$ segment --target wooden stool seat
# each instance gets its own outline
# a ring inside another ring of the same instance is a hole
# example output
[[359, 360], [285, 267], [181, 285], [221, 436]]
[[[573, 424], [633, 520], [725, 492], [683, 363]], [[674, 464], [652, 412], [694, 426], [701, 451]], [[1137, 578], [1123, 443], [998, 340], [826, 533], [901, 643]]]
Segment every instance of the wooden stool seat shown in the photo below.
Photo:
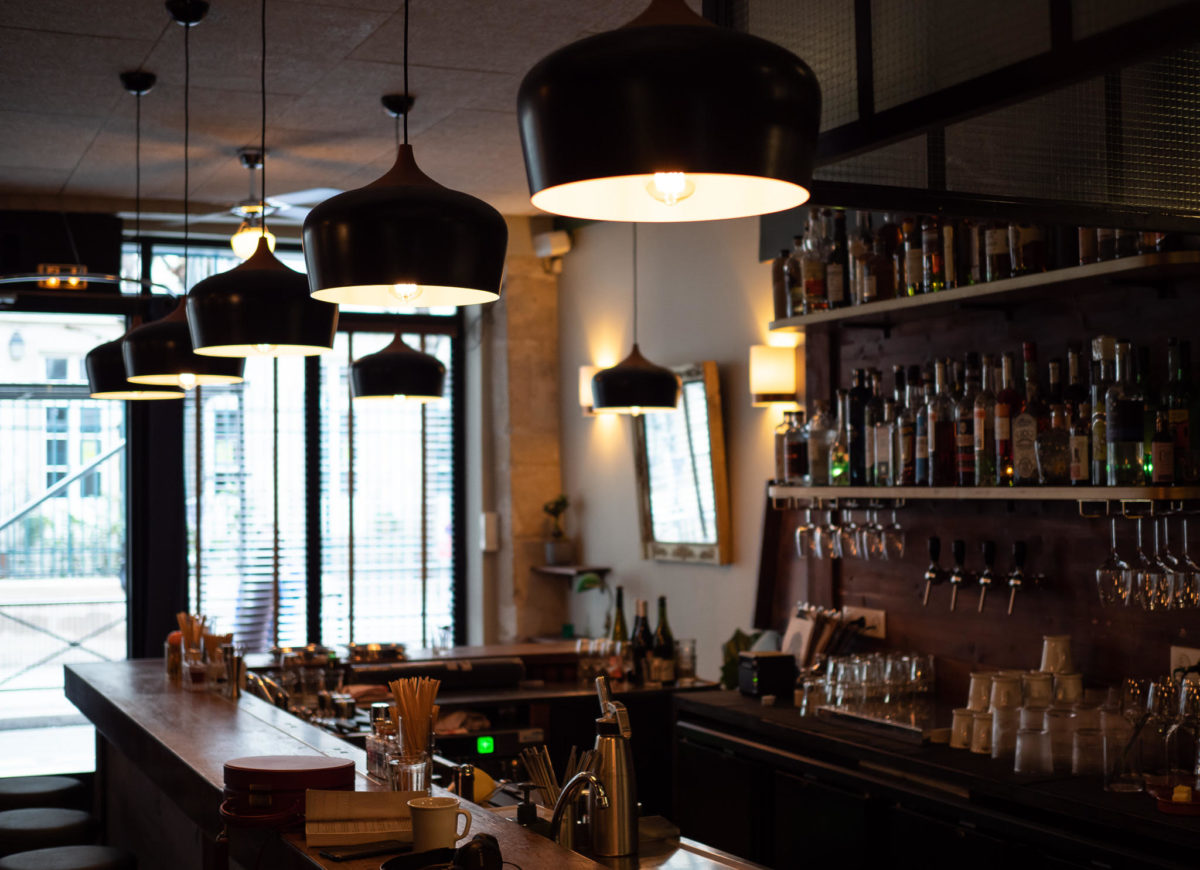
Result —
[[86, 844], [92, 837], [93, 830], [92, 818], [87, 812], [71, 809], [38, 807], [11, 810], [0, 812], [0, 855], [9, 855], [15, 853], [52, 847]]
[[89, 845], [73, 845], [22, 852], [0, 859], [0, 870], [134, 870], [135, 864], [133, 856], [122, 850], [110, 847]]
[[22, 776], [0, 778], [0, 811], [23, 808], [42, 807], [53, 807], [82, 808], [87, 804], [86, 788], [83, 783], [74, 778], [62, 776]]

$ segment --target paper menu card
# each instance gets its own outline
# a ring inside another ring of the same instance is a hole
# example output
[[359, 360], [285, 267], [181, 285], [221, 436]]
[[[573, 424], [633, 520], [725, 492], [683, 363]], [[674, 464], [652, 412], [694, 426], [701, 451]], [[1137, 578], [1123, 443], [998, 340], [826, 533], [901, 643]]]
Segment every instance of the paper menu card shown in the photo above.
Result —
[[307, 790], [306, 795], [305, 831], [307, 846], [348, 845], [385, 840], [411, 841], [412, 827], [407, 800], [425, 796], [424, 792], [366, 792], [335, 790]]

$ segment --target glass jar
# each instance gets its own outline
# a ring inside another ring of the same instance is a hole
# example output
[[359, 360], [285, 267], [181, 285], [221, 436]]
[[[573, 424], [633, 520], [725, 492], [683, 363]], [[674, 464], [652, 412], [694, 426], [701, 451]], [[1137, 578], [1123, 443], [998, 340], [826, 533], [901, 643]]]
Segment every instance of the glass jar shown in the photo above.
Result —
[[813, 404], [814, 412], [807, 425], [808, 464], [809, 470], [808, 478], [803, 482], [807, 485], [818, 486], [829, 486], [828, 463], [830, 446], [836, 433], [828, 402], [823, 400], [815, 400]]
[[188, 691], [200, 692], [208, 690], [209, 674], [207, 664], [204, 660], [201, 650], [196, 648], [190, 648], [184, 653], [182, 667], [182, 678], [183, 688]]

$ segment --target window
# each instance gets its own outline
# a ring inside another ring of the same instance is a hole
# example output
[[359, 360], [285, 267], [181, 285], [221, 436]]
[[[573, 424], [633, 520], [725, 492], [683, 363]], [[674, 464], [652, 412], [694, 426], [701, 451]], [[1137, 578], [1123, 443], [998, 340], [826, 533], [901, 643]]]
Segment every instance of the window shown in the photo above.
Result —
[[[252, 651], [319, 640], [325, 644], [384, 641], [426, 646], [440, 627], [453, 625], [459, 527], [454, 500], [457, 411], [453, 399], [427, 406], [381, 403], [351, 409], [348, 388], [349, 362], [384, 347], [393, 336], [375, 320], [354, 331], [353, 315], [345, 315], [333, 352], [316, 358], [249, 359], [244, 384], [196, 389], [185, 401], [185, 476], [189, 525], [189, 606], [216, 619], [216, 631], [231, 632]], [[452, 395], [458, 317], [455, 312], [430, 334], [405, 334], [405, 341], [439, 357], [448, 366], [447, 395]], [[188, 274], [196, 278], [237, 264], [223, 251], [189, 257]], [[173, 251], [157, 246], [151, 267], [155, 276], [179, 275], [182, 265]], [[319, 480], [307, 480], [308, 449], [319, 450]], [[276, 251], [288, 266], [304, 269], [299, 253]], [[305, 414], [309, 400], [320, 407], [314, 424]], [[319, 516], [319, 527], [309, 530], [308, 517]], [[321, 592], [308, 589], [311, 573]]]
[[[32, 726], [47, 718], [79, 715], [62, 694], [63, 663], [124, 659], [126, 650], [125, 543], [126, 528], [124, 478], [119, 472], [124, 460], [124, 402], [89, 400], [85, 384], [65, 382], [90, 348], [120, 336], [126, 330], [123, 316], [49, 313], [0, 312], [0, 345], [11, 347], [17, 335], [24, 351], [0, 368], [0, 500], [0, 632], [6, 653], [0, 660], [0, 727]], [[53, 498], [47, 496], [50, 486], [68, 481]], [[100, 485], [105, 473], [113, 485], [102, 494]]]

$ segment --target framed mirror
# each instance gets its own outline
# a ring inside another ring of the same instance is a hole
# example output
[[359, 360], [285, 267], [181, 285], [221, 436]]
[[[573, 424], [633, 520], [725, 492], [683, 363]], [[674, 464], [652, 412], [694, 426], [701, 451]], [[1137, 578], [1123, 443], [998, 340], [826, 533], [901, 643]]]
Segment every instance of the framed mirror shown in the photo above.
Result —
[[716, 362], [706, 361], [672, 369], [681, 377], [680, 407], [673, 413], [644, 414], [634, 419], [635, 453], [643, 557], [656, 560], [714, 564], [726, 564], [732, 560], [727, 469], [721, 403]]

